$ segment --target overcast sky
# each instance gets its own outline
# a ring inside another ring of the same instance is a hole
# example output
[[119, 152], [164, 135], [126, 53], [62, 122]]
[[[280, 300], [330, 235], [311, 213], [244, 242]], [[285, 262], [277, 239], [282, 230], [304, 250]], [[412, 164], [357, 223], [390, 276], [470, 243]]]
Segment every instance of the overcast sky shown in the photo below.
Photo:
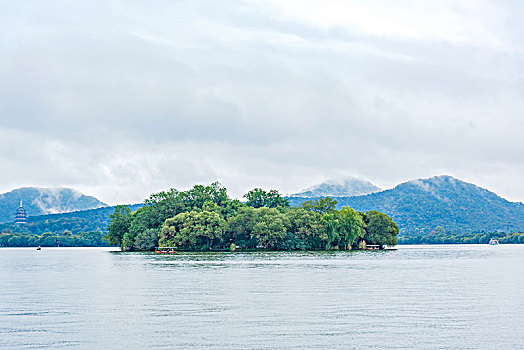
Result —
[[524, 201], [524, 30], [522, 1], [432, 1], [270, 0], [246, 1], [94, 1], [14, 1], [0, 0], [0, 192], [27, 185], [72, 187], [112, 204], [141, 201], [151, 193], [172, 187], [185, 189], [194, 184], [220, 180], [237, 198], [255, 185], [291, 194], [320, 181], [352, 175], [365, 178], [386, 189], [409, 179], [448, 174], [487, 188], [512, 201]]

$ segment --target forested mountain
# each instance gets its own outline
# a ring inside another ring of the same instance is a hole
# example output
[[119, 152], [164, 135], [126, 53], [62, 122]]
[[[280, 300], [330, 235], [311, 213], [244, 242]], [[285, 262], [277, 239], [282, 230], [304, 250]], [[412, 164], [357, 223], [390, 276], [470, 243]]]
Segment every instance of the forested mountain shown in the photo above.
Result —
[[[387, 214], [398, 224], [402, 234], [422, 234], [429, 233], [439, 226], [449, 233], [460, 234], [475, 232], [520, 232], [524, 231], [524, 204], [520, 203], [510, 202], [485, 189], [449, 176], [440, 176], [432, 178], [415, 180], [403, 183], [391, 189], [362, 196], [337, 197], [337, 208], [348, 206], [359, 211], [378, 210]], [[2, 231], [10, 230], [19, 232], [23, 231], [39, 234], [46, 232], [61, 233], [65, 230], [81, 232], [106, 230], [110, 214], [114, 212], [114, 207], [104, 207], [98, 209], [29, 217], [28, 224], [22, 227], [10, 223], [0, 225]], [[287, 197], [291, 204], [295, 206], [311, 198], [303, 197]], [[135, 210], [142, 205], [131, 205], [131, 209]]]
[[353, 177], [349, 177], [342, 180], [336, 181], [337, 180], [332, 180], [310, 187], [298, 193], [291, 195], [291, 197], [343, 197], [364, 195], [380, 191], [381, 189], [370, 182], [369, 181]]
[[67, 188], [45, 188], [28, 187], [16, 189], [0, 195], [0, 222], [8, 223], [13, 221], [14, 215], [22, 199], [24, 208], [28, 216], [36, 216], [46, 214], [60, 213], [97, 208], [108, 206], [106, 204], [91, 196], [87, 196], [77, 191]]
[[[494, 193], [470, 183], [459, 180], [449, 176], [438, 176], [433, 178], [415, 180], [400, 184], [392, 189], [362, 196], [336, 198], [338, 207], [347, 206], [359, 211], [378, 210], [391, 216], [398, 225], [402, 234], [428, 233], [440, 225], [446, 232], [455, 233], [486, 232], [504, 231], [508, 232], [524, 230], [524, 204], [507, 201]], [[290, 197], [291, 205], [297, 205], [308, 199]]]
[[[66, 231], [70, 231], [74, 234], [82, 232], [99, 231], [106, 231], [109, 220], [109, 216], [114, 212], [114, 207], [103, 207], [101, 208], [57, 214], [53, 214], [29, 217], [26, 225], [17, 225], [13, 223], [0, 224], [0, 232], [28, 233], [41, 235], [46, 232], [50, 232], [60, 234]], [[129, 205], [131, 210], [135, 210], [142, 206], [142, 204]]]

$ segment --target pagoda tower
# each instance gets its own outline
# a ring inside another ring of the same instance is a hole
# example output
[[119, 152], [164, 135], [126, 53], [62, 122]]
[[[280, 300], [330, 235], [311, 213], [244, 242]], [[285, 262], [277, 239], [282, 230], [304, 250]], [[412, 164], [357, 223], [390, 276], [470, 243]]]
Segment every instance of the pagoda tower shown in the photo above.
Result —
[[27, 222], [27, 217], [25, 209], [23, 207], [22, 202], [22, 198], [20, 201], [20, 205], [16, 212], [15, 217], [15, 224], [26, 224]]

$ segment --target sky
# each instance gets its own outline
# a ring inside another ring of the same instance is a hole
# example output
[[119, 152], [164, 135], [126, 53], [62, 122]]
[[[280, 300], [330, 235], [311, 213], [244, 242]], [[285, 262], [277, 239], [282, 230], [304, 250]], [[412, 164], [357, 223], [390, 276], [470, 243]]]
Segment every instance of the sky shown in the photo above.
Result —
[[448, 174], [491, 190], [511, 201], [524, 201], [524, 30], [522, 1], [331, 0], [315, 1], [304, 0], [140, 1], [96, 0], [0, 1], [0, 193], [22, 186], [69, 186], [111, 204], [140, 202], [150, 194], [173, 187], [182, 189], [219, 180], [237, 198], [253, 187], [274, 188], [284, 193], [294, 193], [322, 181], [354, 176], [366, 179], [385, 189], [412, 179]]

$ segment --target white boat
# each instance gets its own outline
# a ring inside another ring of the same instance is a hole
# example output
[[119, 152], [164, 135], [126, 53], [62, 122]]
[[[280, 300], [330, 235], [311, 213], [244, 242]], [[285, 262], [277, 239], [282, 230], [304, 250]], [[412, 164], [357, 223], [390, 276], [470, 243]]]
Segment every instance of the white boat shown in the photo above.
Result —
[[491, 238], [489, 242], [489, 245], [499, 245], [499, 241], [497, 239]]

